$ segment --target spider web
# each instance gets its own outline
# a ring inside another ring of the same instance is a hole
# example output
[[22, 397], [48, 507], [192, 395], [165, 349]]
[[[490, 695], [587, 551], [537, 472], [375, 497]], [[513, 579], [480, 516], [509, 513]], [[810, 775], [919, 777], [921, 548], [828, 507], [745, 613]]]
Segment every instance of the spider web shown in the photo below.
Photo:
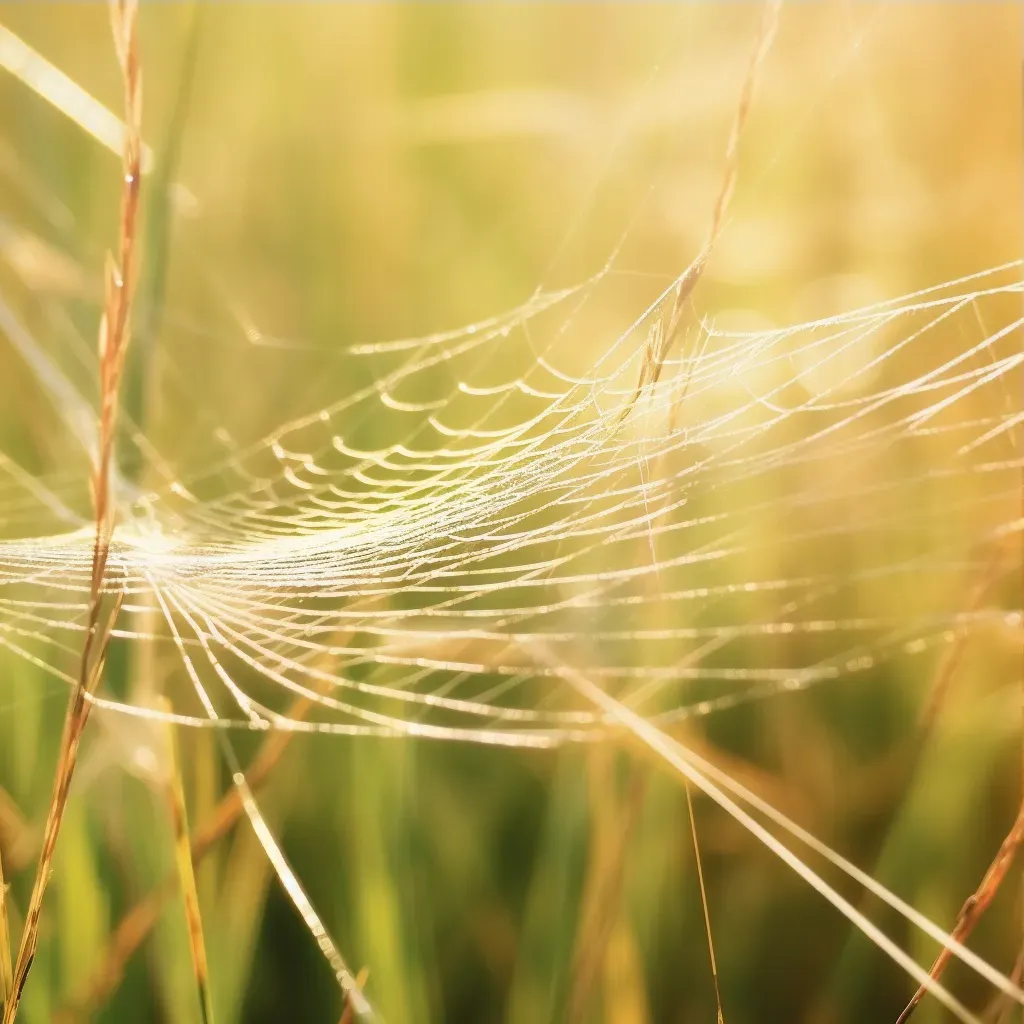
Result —
[[[370, 385], [200, 472], [136, 498], [115, 536], [110, 577], [139, 621], [149, 612], [175, 625], [171, 640], [203, 681], [221, 723], [544, 745], [602, 734], [606, 718], [572, 697], [538, 650], [585, 669], [633, 711], [665, 723], [876, 669], [889, 659], [922, 656], [967, 630], [1018, 627], [1020, 610], [998, 607], [966, 610], [934, 601], [982, 559], [985, 546], [1012, 544], [1020, 526], [1012, 374], [1022, 362], [1013, 340], [1021, 319], [1000, 320], [1000, 301], [1021, 292], [1018, 263], [887, 302], [794, 327], [754, 333], [720, 330], [711, 320], [694, 325], [685, 352], [666, 360], [662, 378], [633, 400], [648, 336], [664, 318], [672, 289], [659, 294], [584, 376], [559, 366], [560, 345], [571, 346], [574, 315], [615, 277], [613, 266], [581, 287], [538, 296], [505, 315], [442, 335], [352, 348], [351, 355], [392, 362]], [[85, 625], [92, 537], [87, 527], [73, 533], [5, 541], [0, 553], [4, 582], [2, 643], [57, 674]], [[40, 515], [38, 494], [7, 494], [7, 522]], [[384, 421], [394, 439], [371, 448], [349, 440], [363, 423]], [[907, 530], [921, 537], [914, 557], [891, 560], [883, 552]], [[286, 714], [289, 699], [313, 700], [322, 717], [299, 723]], [[533, 361], [522, 374], [493, 382], [495, 373], [526, 353]], [[115, 636], [167, 643], [167, 632], [120, 628]], [[440, 398], [417, 399], [434, 391], [438, 366], [457, 383]], [[860, 553], [840, 572], [827, 552], [837, 545]], [[872, 587], [899, 595], [899, 602], [863, 600]], [[865, 605], [863, 615], [836, 617], [831, 608]], [[763, 524], [786, 522], [781, 536]]]

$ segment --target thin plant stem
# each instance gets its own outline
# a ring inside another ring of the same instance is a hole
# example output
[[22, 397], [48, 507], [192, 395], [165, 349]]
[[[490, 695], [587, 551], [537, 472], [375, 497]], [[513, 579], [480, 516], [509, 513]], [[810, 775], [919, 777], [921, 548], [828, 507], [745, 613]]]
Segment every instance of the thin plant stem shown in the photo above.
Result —
[[[100, 970], [93, 978], [87, 991], [57, 1014], [58, 1019], [72, 1019], [79, 1013], [86, 1013], [106, 1002], [122, 981], [127, 964], [156, 926], [165, 903], [175, 892], [175, 875], [172, 871], [161, 883], [140, 900], [122, 917], [114, 931]], [[238, 790], [232, 788], [223, 796], [207, 819], [196, 829], [191, 845], [192, 863], [197, 866], [231, 830], [245, 812]], [[295, 733], [282, 731], [269, 733], [246, 772], [246, 777], [251, 788], [258, 789], [274, 771]], [[315, 702], [309, 696], [297, 699], [287, 711], [287, 717], [297, 721], [303, 719]]]
[[[962, 944], [971, 933], [998, 892], [1024, 840], [1024, 802], [1022, 802], [1016, 818], [977, 889], [963, 904], [954, 927], [950, 935], [952, 939]], [[952, 956], [952, 949], [947, 945], [941, 951], [934, 961], [929, 971], [930, 980], [938, 983]], [[925, 994], [926, 989], [922, 983], [897, 1020], [896, 1024], [906, 1024]]]
[[716, 960], [705, 884], [693, 806], [690, 782], [684, 779], [684, 786], [687, 804], [687, 808], [694, 853], [708, 947], [712, 978], [717, 1010], [717, 1024], [725, 1024], [720, 991], [719, 978]]
[[[166, 729], [168, 760], [168, 775], [166, 783], [166, 792], [174, 836], [176, 866], [181, 890], [184, 901], [189, 934], [191, 956], [204, 1024], [213, 1024], [214, 1017], [207, 959], [198, 894], [196, 886], [192, 851], [177, 739], [174, 726], [168, 722]], [[170, 711], [170, 704], [164, 700], [165, 710]]]
[[24, 987], [37, 950], [43, 901], [53, 866], [55, 849], [76, 765], [80, 743], [91, 709], [91, 699], [102, 677], [109, 643], [123, 596], [118, 592], [111, 612], [104, 618], [104, 587], [114, 521], [114, 504], [110, 481], [115, 439], [119, 388], [127, 347], [134, 271], [141, 168], [141, 77], [138, 55], [136, 0], [115, 0], [111, 7], [111, 21], [115, 46], [122, 73], [125, 101], [125, 123], [121, 212], [117, 261], [108, 255], [104, 310], [99, 329], [100, 427], [92, 485], [96, 529], [92, 559], [88, 619], [77, 682], [72, 690], [64, 723], [56, 773], [35, 877], [13, 974], [11, 993], [4, 1006], [3, 1024], [14, 1023]]
[[725, 219], [736, 185], [739, 173], [739, 143], [747, 123], [762, 65], [773, 44], [780, 17], [781, 0], [767, 0], [758, 39], [750, 60], [735, 110], [726, 149], [723, 176], [713, 209], [710, 225], [701, 250], [678, 279], [674, 288], [671, 308], [667, 316], [655, 319], [648, 336], [636, 389], [618, 417], [621, 425], [645, 389], [656, 384], [660, 378], [665, 361], [680, 334], [688, 302], [701, 278], [724, 226]]

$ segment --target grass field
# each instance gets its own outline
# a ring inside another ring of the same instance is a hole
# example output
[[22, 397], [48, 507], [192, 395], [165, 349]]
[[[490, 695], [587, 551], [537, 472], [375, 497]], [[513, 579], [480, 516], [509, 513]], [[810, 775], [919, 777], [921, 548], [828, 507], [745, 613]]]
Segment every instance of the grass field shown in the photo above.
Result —
[[[942, 947], [883, 896], [891, 893], [948, 933], [972, 894], [959, 934], [990, 976], [957, 958], [940, 975], [955, 1005], [925, 995], [912, 1020], [1020, 1021], [1021, 779], [1021, 11], [1013, 3], [831, 3], [753, 4], [462, 3], [143, 4], [127, 65], [120, 67], [103, 3], [0, 4], [0, 460], [0, 857], [6, 889], [0, 964], [16, 961], [58, 764], [69, 765], [67, 695], [84, 679], [83, 729], [18, 1021], [425, 1022], [536, 1024], [894, 1024], [919, 983], [849, 917], [862, 915], [926, 972]], [[137, 58], [142, 78], [139, 220], [125, 227], [125, 69]], [[372, 1007], [345, 997], [323, 949], [332, 941]], [[118, 118], [109, 145], [87, 130], [98, 104]], [[332, 939], [317, 941], [296, 905], [307, 899]], [[94, 589], [96, 519], [112, 530]], [[798, 872], [769, 845], [792, 849]]]

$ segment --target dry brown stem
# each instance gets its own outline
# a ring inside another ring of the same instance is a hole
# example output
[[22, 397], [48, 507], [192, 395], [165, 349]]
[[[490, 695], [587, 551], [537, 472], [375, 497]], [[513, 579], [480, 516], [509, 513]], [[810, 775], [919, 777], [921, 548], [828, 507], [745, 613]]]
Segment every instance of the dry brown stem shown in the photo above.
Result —
[[704, 921], [706, 934], [717, 1014], [717, 1024], [724, 1024], [724, 1019], [717, 962], [715, 957], [713, 937], [701, 856], [695, 818], [690, 781], [684, 780], [687, 808]]
[[667, 317], [656, 319], [649, 332], [636, 388], [620, 417], [620, 423], [626, 418], [645, 388], [658, 382], [666, 359], [679, 336], [687, 303], [700, 280], [723, 226], [724, 219], [736, 185], [739, 163], [739, 142], [747, 122], [761, 66], [773, 42], [779, 21], [781, 0], [767, 0], [757, 44], [750, 60], [733, 119], [726, 149], [723, 177], [713, 210], [710, 225], [702, 248], [678, 280], [675, 286], [672, 305]]
[[[55, 1016], [62, 1020], [69, 1020], [103, 1005], [119, 986], [128, 963], [158, 923], [165, 902], [176, 892], [176, 875], [173, 871], [161, 883], [138, 902], [122, 917], [113, 934], [100, 970], [92, 980], [89, 989]], [[198, 865], [221, 839], [227, 835], [245, 812], [238, 790], [233, 788], [224, 795], [211, 814], [196, 831], [191, 842], [191, 857], [193, 865]], [[281, 731], [270, 733], [265, 739], [246, 774], [250, 787], [255, 790], [264, 783], [279, 762], [294, 733]], [[313, 698], [301, 697], [288, 709], [287, 718], [302, 720], [314, 704]]]
[[13, 1024], [27, 977], [36, 953], [43, 900], [53, 866], [53, 858], [77, 760], [80, 741], [90, 714], [90, 699], [101, 679], [113, 625], [121, 605], [120, 592], [115, 598], [112, 611], [104, 618], [104, 588], [114, 517], [110, 475], [115, 439], [118, 393], [127, 347], [139, 204], [141, 87], [137, 39], [137, 3], [133, 0], [116, 0], [111, 9], [113, 36], [123, 78], [125, 101], [125, 140], [118, 261], [108, 256], [104, 308], [99, 334], [100, 418], [99, 449], [95, 456], [92, 490], [96, 528], [90, 582], [89, 615], [77, 682], [71, 694], [65, 718], [56, 773], [35, 878], [14, 971], [11, 994], [4, 1004], [3, 1024]]
[[[1022, 803], [1016, 818], [974, 894], [968, 897], [960, 910], [954, 928], [950, 934], [952, 939], [962, 944], [970, 934], [996, 895], [1024, 840], [1024, 801]], [[929, 977], [934, 981], [939, 981], [952, 955], [952, 951], [948, 945], [941, 950], [930, 968]], [[911, 1016], [925, 994], [925, 987], [921, 985], [897, 1020], [896, 1024], [904, 1024]]]

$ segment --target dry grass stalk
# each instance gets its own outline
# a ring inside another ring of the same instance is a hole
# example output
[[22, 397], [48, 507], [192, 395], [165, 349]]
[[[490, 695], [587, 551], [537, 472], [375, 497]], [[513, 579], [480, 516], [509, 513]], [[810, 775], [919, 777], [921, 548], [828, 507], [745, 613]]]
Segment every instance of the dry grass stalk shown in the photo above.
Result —
[[[67, 1021], [92, 1012], [107, 1002], [121, 983], [128, 963], [157, 925], [165, 903], [176, 892], [176, 879], [173, 871], [159, 885], [140, 900], [122, 917], [113, 934], [101, 968], [85, 991], [55, 1015], [58, 1020]], [[241, 794], [237, 788], [232, 788], [223, 796], [207, 819], [196, 829], [191, 844], [192, 863], [196, 867], [234, 827], [245, 812]], [[275, 769], [295, 734], [288, 731], [273, 731], [266, 736], [244, 774], [251, 790], [259, 789]], [[287, 719], [303, 721], [316, 703], [312, 696], [300, 696], [295, 699], [285, 713]], [[316, 666], [327, 672], [332, 661], [333, 655]], [[340, 630], [336, 642], [342, 645], [351, 634]]]
[[[178, 746], [174, 725], [168, 724], [166, 728], [169, 772], [166, 787], [175, 845], [175, 858], [179, 881], [184, 900], [190, 940], [190, 950], [204, 1024], [213, 1024], [214, 1018], [206, 952], [198, 894], [196, 884], [186, 805], [181, 774]], [[164, 701], [166, 711], [170, 712], [170, 704]]]
[[[964, 903], [958, 915], [956, 923], [950, 935], [955, 941], [962, 943], [967, 939], [997, 893], [1011, 866], [1019, 849], [1024, 842], [1024, 801], [1022, 803], [1016, 818], [976, 891]], [[929, 970], [929, 977], [934, 981], [939, 981], [953, 954], [948, 945], [942, 949]], [[896, 1024], [905, 1024], [924, 996], [925, 988], [921, 985], [897, 1020]]]
[[[858, 773], [858, 784], [854, 807], [859, 815], [878, 814], [880, 808], [884, 809], [885, 818], [891, 825], [910, 791], [910, 787], [946, 702], [973, 635], [970, 630], [962, 630], [944, 650], [934, 670], [928, 688], [928, 694], [918, 718], [914, 731], [907, 742], [886, 753]], [[997, 546], [991, 553], [976, 580], [966, 581], [967, 591], [962, 611], [966, 616], [980, 609], [997, 583], [1002, 579], [1008, 569], [1008, 557], [1002, 546]], [[877, 900], [866, 892], [857, 905], [866, 914]], [[880, 830], [882, 835], [887, 834], [888, 828]], [[880, 847], [873, 856], [879, 857]]]
[[99, 330], [100, 423], [99, 448], [95, 460], [92, 487], [96, 527], [90, 583], [89, 614], [77, 683], [69, 700], [60, 747], [60, 753], [36, 873], [14, 971], [12, 992], [4, 1007], [3, 1024], [13, 1024], [37, 947], [43, 900], [52, 868], [55, 848], [77, 760], [79, 746], [91, 709], [90, 698], [101, 679], [112, 628], [121, 605], [121, 594], [116, 597], [112, 611], [104, 618], [103, 592], [114, 519], [110, 474], [114, 447], [119, 388], [129, 336], [129, 322], [139, 206], [141, 87], [137, 39], [137, 3], [133, 0], [116, 0], [111, 7], [113, 37], [123, 77], [126, 123], [118, 261], [107, 260], [104, 312]]
[[[4, 1008], [3, 1024], [13, 1024], [24, 986], [36, 952], [43, 900], [53, 865], [53, 858], [74, 771], [77, 761], [78, 749], [90, 706], [86, 698], [95, 688], [104, 669], [107, 643], [120, 603], [118, 598], [113, 612], [103, 624], [103, 633], [98, 646], [98, 654], [94, 660], [88, 660], [90, 644], [87, 638], [83, 654], [81, 675], [71, 697], [65, 720], [57, 769], [35, 878], [15, 967], [11, 994]], [[90, 636], [97, 635], [94, 625]]]
[[[60, 1020], [70, 1020], [90, 1012], [107, 1002], [122, 980], [128, 963], [157, 925], [165, 902], [176, 892], [176, 880], [173, 872], [130, 909], [121, 919], [114, 932], [101, 968], [86, 991], [56, 1015]], [[196, 831], [191, 843], [191, 857], [193, 865], [198, 865], [238, 822], [245, 811], [237, 789], [231, 789], [225, 794], [211, 814]], [[246, 774], [250, 787], [256, 790], [266, 781], [282, 757], [294, 733], [281, 731], [270, 733], [265, 739]], [[315, 703], [311, 698], [303, 697], [296, 700], [287, 712], [287, 718], [302, 720]]]
[[688, 814], [703, 913], [717, 1013], [717, 1024], [724, 1024], [724, 1018], [717, 965], [714, 948], [707, 897], [693, 806], [691, 787], [688, 780], [684, 780]]
[[[963, 942], [970, 934], [1000, 888], [1024, 839], [1024, 802], [1022, 802], [1017, 817], [975, 893], [963, 904], [951, 935], [957, 942]], [[916, 764], [926, 736], [930, 733], [964, 653], [970, 633], [965, 632], [958, 636], [956, 642], [947, 649], [937, 668], [928, 700], [920, 717], [912, 754], [912, 765]], [[969, 592], [965, 607], [972, 611], [978, 608], [996, 583], [1002, 578], [1007, 566], [1006, 552], [998, 547], [992, 554], [980, 578]], [[943, 974], [952, 954], [947, 945], [931, 965], [929, 976], [937, 981]], [[918, 988], [896, 1023], [903, 1024], [911, 1017], [924, 995], [924, 986]], [[1018, 958], [1012, 978], [1016, 984], [1019, 980], [1022, 958]]]
[[644, 390], [658, 382], [666, 359], [679, 336], [687, 303], [700, 280], [723, 226], [723, 222], [736, 185], [738, 174], [739, 141], [747, 122], [761, 66], [773, 43], [780, 16], [781, 0], [768, 0], [757, 43], [751, 58], [734, 115], [726, 150], [723, 178], [712, 213], [709, 229], [700, 252], [677, 281], [669, 314], [655, 321], [649, 331], [637, 386], [619, 419], [620, 423], [625, 419]]

